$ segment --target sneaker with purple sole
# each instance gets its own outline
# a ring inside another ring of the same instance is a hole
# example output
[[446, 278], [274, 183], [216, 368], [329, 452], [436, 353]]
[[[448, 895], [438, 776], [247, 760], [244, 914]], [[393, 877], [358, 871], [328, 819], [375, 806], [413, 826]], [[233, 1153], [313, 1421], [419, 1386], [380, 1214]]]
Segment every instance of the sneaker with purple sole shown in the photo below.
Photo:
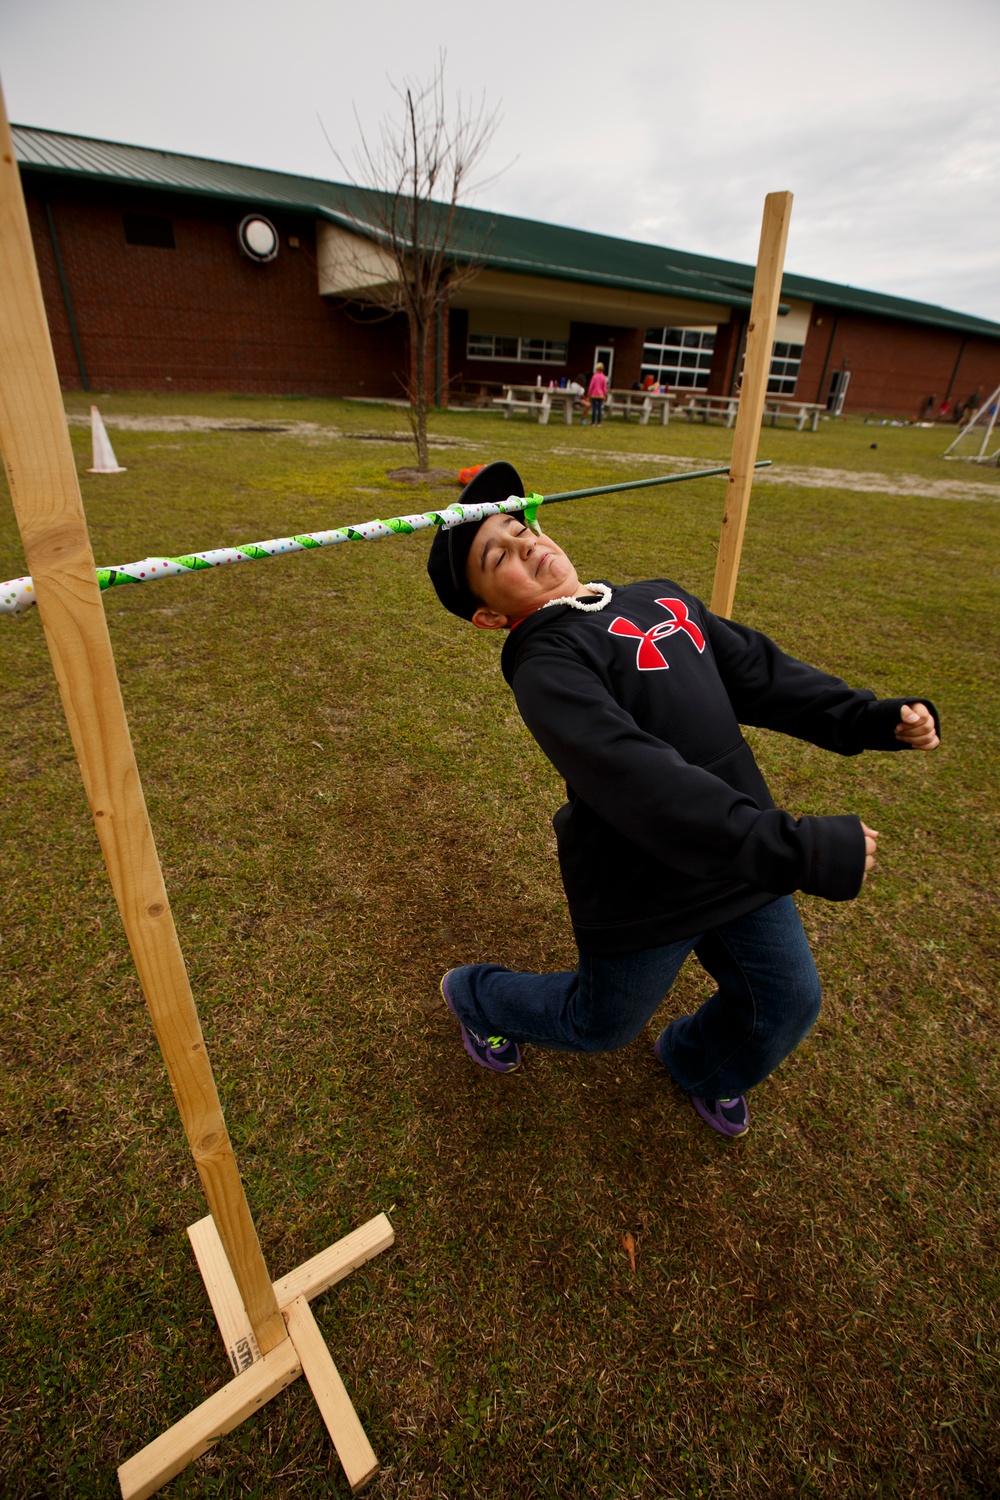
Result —
[[467, 1028], [457, 1015], [448, 990], [448, 979], [453, 971], [447, 971], [440, 984], [442, 996], [451, 1012], [459, 1022], [462, 1038], [466, 1051], [477, 1064], [492, 1071], [508, 1073], [520, 1066], [521, 1058], [518, 1045], [500, 1036], [481, 1037]]
[[[749, 1128], [749, 1114], [746, 1098], [742, 1095], [724, 1099], [710, 1098], [687, 1093], [687, 1097], [698, 1116], [711, 1128], [726, 1137], [736, 1137], [746, 1133]], [[654, 1044], [653, 1050], [659, 1062], [666, 1068], [661, 1046], [665, 1041], [667, 1033], [664, 1029]]]

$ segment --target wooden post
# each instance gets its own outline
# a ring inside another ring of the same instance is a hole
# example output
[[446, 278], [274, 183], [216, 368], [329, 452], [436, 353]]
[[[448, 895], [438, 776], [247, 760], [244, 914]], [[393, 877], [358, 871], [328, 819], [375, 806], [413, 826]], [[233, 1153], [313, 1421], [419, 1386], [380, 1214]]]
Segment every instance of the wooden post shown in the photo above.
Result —
[[182, 1120], [207, 1199], [260, 1348], [265, 1354], [288, 1337], [261, 1251], [227, 1133], [164, 886], [129, 733], [85, 519], [9, 125], [0, 94], [0, 438], [16, 515], [47, 641], [86, 792], [119, 909]]
[[744, 373], [735, 428], [730, 471], [711, 604], [712, 612], [727, 617], [732, 611], [768, 381], [793, 194], [781, 191], [766, 196], [748, 329]]
[[10, 131], [0, 92], [0, 443], [40, 614], [85, 787], [117, 902], [190, 1147], [212, 1212], [189, 1231], [235, 1374], [232, 1381], [118, 1468], [123, 1500], [144, 1500], [304, 1371], [355, 1494], [377, 1474], [377, 1462], [308, 1306], [308, 1301], [394, 1242], [389, 1220], [381, 1214], [271, 1285], [228, 1137], [164, 886], [139, 779], [90, 546]]

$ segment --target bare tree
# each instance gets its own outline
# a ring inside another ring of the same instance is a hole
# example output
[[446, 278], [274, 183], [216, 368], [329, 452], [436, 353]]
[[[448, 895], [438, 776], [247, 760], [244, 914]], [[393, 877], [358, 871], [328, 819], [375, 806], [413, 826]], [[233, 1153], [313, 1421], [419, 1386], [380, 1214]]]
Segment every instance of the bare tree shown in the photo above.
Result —
[[498, 109], [487, 110], [484, 96], [476, 106], [456, 95], [453, 111], [448, 109], [445, 92], [445, 55], [442, 51], [430, 80], [422, 84], [407, 82], [393, 86], [402, 114], [383, 118], [376, 138], [367, 137], [356, 112], [361, 143], [356, 152], [357, 172], [351, 172], [330, 143], [354, 190], [353, 216], [360, 241], [351, 246], [346, 235], [338, 250], [345, 281], [354, 286], [363, 300], [406, 315], [409, 333], [409, 369], [404, 379], [419, 470], [428, 470], [428, 370], [434, 325], [455, 291], [478, 273], [486, 247], [486, 236], [471, 229], [459, 206], [483, 181], [471, 181], [500, 125]]

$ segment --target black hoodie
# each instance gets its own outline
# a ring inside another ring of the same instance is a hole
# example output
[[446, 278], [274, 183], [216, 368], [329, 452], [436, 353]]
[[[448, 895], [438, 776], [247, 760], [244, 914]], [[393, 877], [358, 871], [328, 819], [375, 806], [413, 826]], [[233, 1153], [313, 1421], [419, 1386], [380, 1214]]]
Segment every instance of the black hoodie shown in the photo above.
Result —
[[861, 888], [866, 858], [861, 820], [855, 816], [795, 817], [777, 810], [739, 724], [773, 729], [843, 754], [906, 748], [893, 736], [902, 706], [918, 697], [883, 700], [784, 654], [768, 637], [711, 613], [698, 599], [667, 579], [614, 588], [605, 609], [587, 614], [563, 604], [540, 609], [513, 628], [503, 648], [501, 667], [530, 733], [567, 782], [568, 802], [554, 816], [561, 871], [578, 946], [593, 953], [625, 953], [706, 932], [796, 889], [837, 901], [852, 899]]

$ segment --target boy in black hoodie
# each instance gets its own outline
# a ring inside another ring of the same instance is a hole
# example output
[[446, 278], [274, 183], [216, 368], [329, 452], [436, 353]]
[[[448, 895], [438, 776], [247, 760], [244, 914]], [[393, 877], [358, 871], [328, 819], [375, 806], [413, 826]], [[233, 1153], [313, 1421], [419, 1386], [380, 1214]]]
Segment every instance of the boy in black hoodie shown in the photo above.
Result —
[[[719, 987], [694, 1015], [678, 1017], [659, 1035], [653, 1050], [707, 1125], [729, 1137], [748, 1129], [747, 1091], [768, 1076], [809, 1031], [820, 1010], [820, 981], [791, 894], [796, 889], [837, 901], [856, 897], [873, 864], [878, 834], [855, 816], [795, 817], [776, 808], [739, 724], [768, 727], [849, 756], [866, 749], [934, 749], [939, 742], [934, 706], [908, 697], [880, 701], [790, 657], [760, 633], [717, 617], [676, 583], [663, 579], [622, 587], [580, 582], [567, 554], [515, 512], [438, 531], [427, 568], [442, 604], [481, 628], [509, 630], [500, 662], [525, 724], [566, 781], [568, 801], [554, 816], [560, 864], [579, 952], [577, 971], [536, 976], [482, 964], [453, 969], [442, 979], [442, 995], [460, 1023], [464, 1045], [476, 1062], [495, 1071], [512, 1071], [525, 1043], [569, 1051], [607, 1051], [632, 1041], [653, 1014], [691, 950]], [[461, 503], [500, 502], [525, 493], [518, 473], [507, 463], [493, 463], [474, 476]]]

